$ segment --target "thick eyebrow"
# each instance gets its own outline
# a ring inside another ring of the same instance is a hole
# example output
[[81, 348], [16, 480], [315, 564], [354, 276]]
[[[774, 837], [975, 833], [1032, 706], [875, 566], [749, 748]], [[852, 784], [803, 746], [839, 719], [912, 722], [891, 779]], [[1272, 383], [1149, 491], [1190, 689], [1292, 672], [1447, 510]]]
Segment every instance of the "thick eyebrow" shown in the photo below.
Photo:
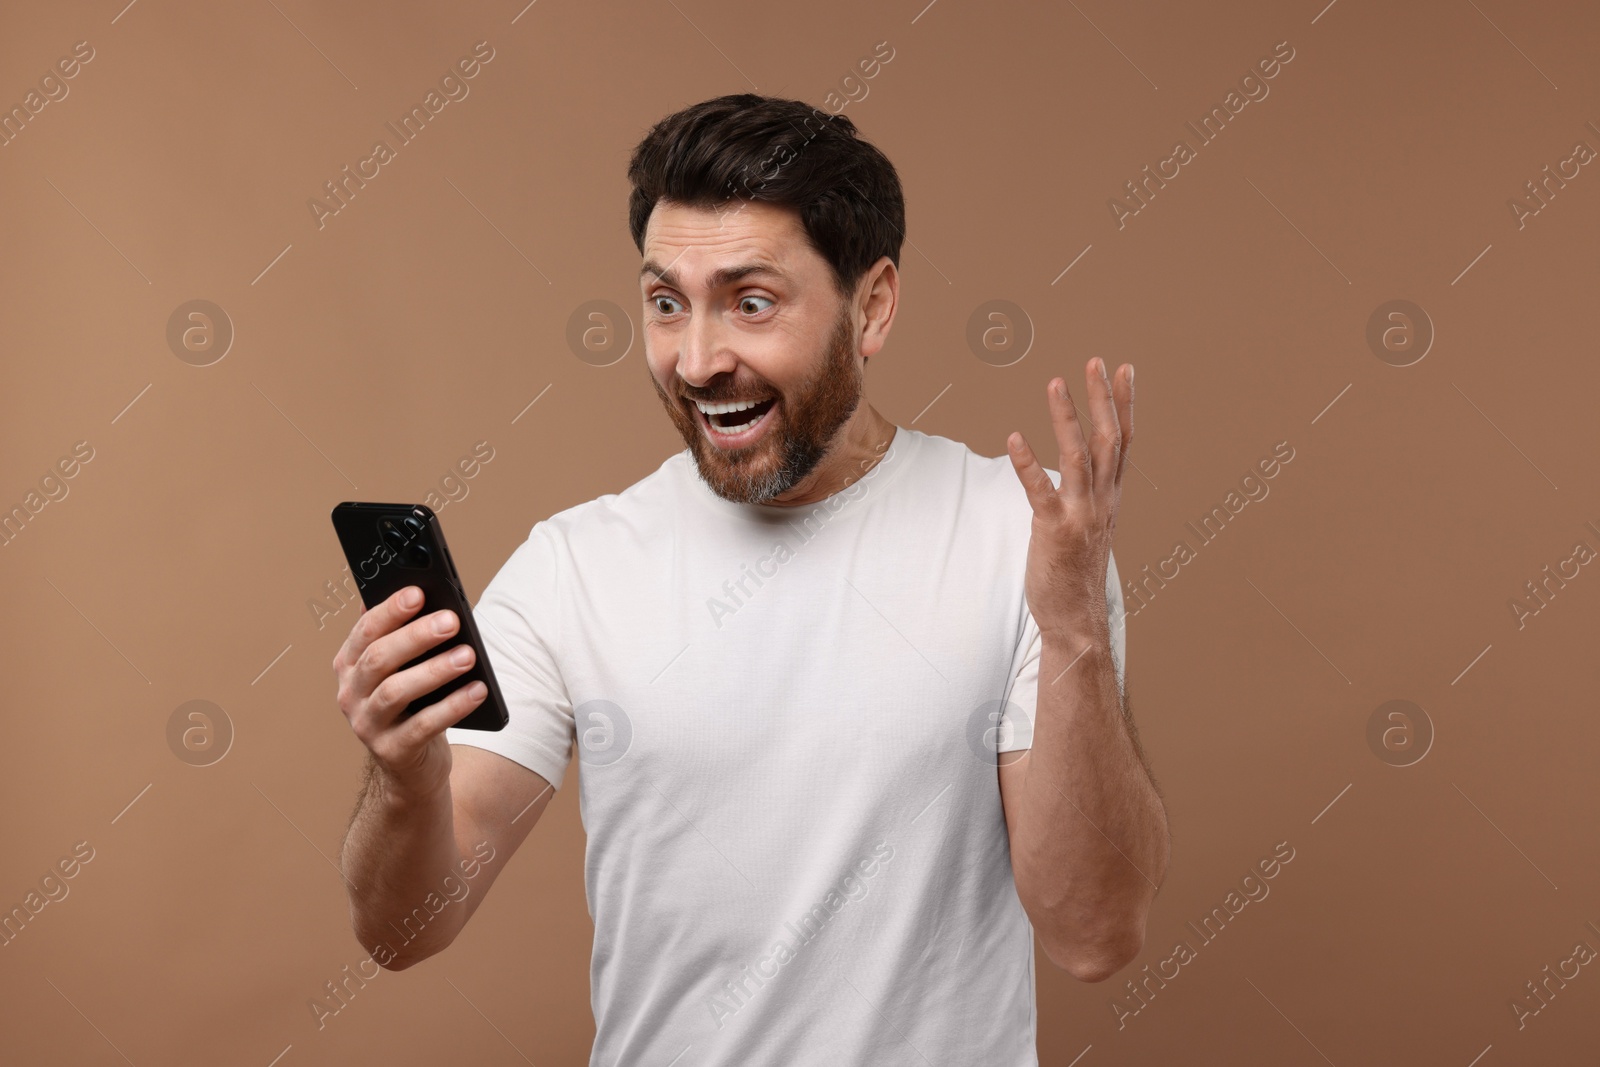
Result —
[[[789, 281], [789, 275], [770, 264], [762, 263], [751, 263], [720, 268], [711, 274], [708, 280], [709, 288], [716, 290], [751, 276], [767, 276], [783, 281]], [[646, 260], [641, 269], [640, 276], [655, 275], [663, 283], [675, 289], [683, 288], [675, 271], [670, 268], [662, 268], [652, 260]]]

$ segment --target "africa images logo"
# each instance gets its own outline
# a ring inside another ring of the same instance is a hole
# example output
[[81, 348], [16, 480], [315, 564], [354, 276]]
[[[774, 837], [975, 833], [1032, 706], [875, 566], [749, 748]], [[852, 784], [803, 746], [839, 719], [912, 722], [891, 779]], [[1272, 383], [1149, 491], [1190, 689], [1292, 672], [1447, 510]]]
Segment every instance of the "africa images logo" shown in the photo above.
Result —
[[374, 141], [370, 155], [357, 161], [354, 170], [347, 163], [335, 179], [324, 182], [325, 199], [310, 197], [307, 206], [319, 231], [326, 226], [328, 218], [339, 214], [370, 181], [378, 177], [384, 167], [398, 157], [398, 148], [409, 144], [452, 102], [464, 101], [471, 92], [469, 81], [480, 73], [482, 66], [492, 61], [497, 53], [485, 39], [474, 45], [470, 55], [462, 57], [439, 78], [439, 89], [429, 89], [419, 104], [415, 104], [397, 121], [384, 124], [397, 143], [393, 146], [383, 138]]
[[724, 981], [710, 993], [706, 1003], [719, 1030], [727, 1019], [739, 1011], [770, 981], [776, 978], [781, 968], [793, 961], [803, 947], [821, 935], [829, 922], [846, 904], [864, 898], [868, 891], [867, 880], [873, 878], [894, 857], [894, 849], [886, 840], [874, 846], [872, 853], [860, 859], [796, 922], [785, 922], [785, 928], [794, 940], [776, 939], [768, 952], [740, 970], [736, 977]]

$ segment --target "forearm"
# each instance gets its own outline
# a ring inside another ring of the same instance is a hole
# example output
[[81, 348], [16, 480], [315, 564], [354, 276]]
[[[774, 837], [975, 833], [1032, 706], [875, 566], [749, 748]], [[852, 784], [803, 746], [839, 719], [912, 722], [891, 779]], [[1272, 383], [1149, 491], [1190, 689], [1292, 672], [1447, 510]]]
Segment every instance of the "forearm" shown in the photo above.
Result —
[[349, 898], [352, 926], [360, 943], [369, 949], [386, 942], [394, 954], [391, 962], [373, 957], [384, 965], [398, 970], [440, 951], [454, 939], [466, 917], [462, 908], [445, 908], [436, 915], [424, 905], [430, 896], [438, 897], [442, 881], [455, 871], [462, 856], [455, 832], [452, 798], [448, 787], [429, 797], [406, 796], [393, 788], [369, 758], [361, 795], [341, 851], [341, 865]]
[[1147, 768], [1130, 715], [1126, 715], [1105, 630], [1098, 633], [1046, 634], [1042, 642], [1033, 744], [1027, 756], [1019, 823], [1013, 830], [1013, 865], [1019, 894], [1039, 936], [1057, 963], [1091, 976], [1110, 974], [1136, 955], [1143, 942], [1145, 916], [1166, 870], [1169, 848], [1165, 810]]

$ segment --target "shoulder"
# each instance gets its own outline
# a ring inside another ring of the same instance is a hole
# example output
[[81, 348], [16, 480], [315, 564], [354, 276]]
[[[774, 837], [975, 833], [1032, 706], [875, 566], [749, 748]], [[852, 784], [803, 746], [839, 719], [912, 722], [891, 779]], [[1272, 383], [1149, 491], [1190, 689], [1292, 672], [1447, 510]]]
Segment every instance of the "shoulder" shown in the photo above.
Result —
[[[1031, 515], [1031, 509], [1025, 492], [1008, 455], [989, 456], [979, 453], [964, 442], [936, 435], [920, 434], [922, 465], [928, 477], [955, 494], [963, 508], [976, 507], [992, 510], [1008, 516], [1013, 513]], [[1056, 486], [1060, 484], [1059, 471], [1046, 469]]]
[[605, 494], [563, 509], [536, 523], [530, 532], [530, 538], [539, 535], [547, 536], [568, 554], [580, 545], [603, 550], [606, 542], [617, 537], [660, 529], [663, 515], [675, 509], [685, 476], [693, 476], [693, 461], [686, 449], [667, 458], [654, 471], [619, 492]]

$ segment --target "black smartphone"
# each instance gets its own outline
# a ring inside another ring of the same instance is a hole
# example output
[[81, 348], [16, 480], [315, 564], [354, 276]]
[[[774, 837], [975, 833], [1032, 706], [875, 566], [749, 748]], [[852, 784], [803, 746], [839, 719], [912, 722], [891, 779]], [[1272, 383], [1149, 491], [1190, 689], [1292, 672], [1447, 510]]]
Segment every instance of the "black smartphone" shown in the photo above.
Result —
[[404, 587], [415, 585], [424, 593], [424, 603], [412, 618], [447, 609], [456, 613], [460, 623], [457, 633], [400, 667], [402, 671], [464, 643], [474, 649], [476, 657], [472, 668], [412, 702], [398, 716], [403, 720], [473, 681], [483, 681], [488, 689], [485, 699], [454, 727], [498, 732], [508, 724], [509, 715], [478, 632], [470, 605], [448, 549], [441, 524], [431, 509], [424, 505], [343, 501], [332, 510], [332, 520], [365, 606], [370, 610]]

